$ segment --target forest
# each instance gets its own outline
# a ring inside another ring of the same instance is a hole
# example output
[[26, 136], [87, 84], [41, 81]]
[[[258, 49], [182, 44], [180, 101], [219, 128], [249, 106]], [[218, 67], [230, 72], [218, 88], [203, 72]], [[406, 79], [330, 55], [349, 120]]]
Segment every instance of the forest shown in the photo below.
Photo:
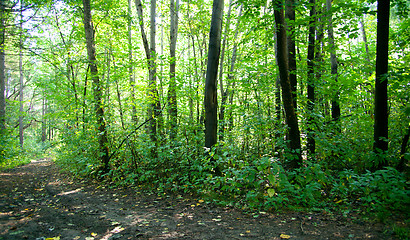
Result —
[[[252, 211], [302, 210], [356, 212], [363, 215], [372, 214], [382, 221], [398, 214], [408, 225], [410, 208], [409, 184], [410, 86], [410, 0], [212, 0], [81, 0], [1, 0], [0, 5], [0, 132], [0, 169], [9, 169], [44, 155], [51, 159], [65, 171], [80, 178], [90, 178], [112, 187], [133, 187], [157, 194], [180, 193], [195, 194], [212, 203]], [[398, 231], [409, 231], [398, 227]]]

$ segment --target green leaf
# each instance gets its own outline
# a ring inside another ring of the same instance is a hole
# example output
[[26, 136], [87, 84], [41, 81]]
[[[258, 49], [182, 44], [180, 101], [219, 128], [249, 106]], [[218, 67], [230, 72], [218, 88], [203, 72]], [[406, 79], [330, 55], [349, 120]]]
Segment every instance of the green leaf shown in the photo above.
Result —
[[275, 193], [275, 190], [271, 188], [270, 187], [267, 191], [269, 197], [273, 197]]

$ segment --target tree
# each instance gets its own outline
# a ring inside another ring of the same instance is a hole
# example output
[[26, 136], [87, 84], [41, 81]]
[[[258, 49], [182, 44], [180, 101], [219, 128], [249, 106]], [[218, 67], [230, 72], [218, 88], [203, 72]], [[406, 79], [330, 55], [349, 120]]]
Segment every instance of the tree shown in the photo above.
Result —
[[224, 91], [223, 77], [223, 73], [224, 69], [223, 69], [225, 53], [226, 44], [230, 26], [231, 14], [232, 4], [233, 2], [234, 1], [230, 0], [229, 3], [226, 21], [225, 25], [225, 29], [224, 36], [222, 44], [222, 48], [220, 56], [219, 71], [219, 85], [221, 97], [221, 103], [219, 117], [220, 126], [219, 131], [219, 140], [223, 142], [224, 136], [224, 110], [226, 102], [227, 96], [227, 92]]
[[[233, 97], [234, 79], [234, 75], [235, 65], [237, 57], [238, 42], [238, 38], [240, 19], [242, 15], [242, 10], [243, 6], [242, 3], [239, 9], [238, 18], [235, 29], [234, 41], [234, 45], [232, 50], [232, 54], [230, 62], [230, 69], [228, 75], [228, 81], [225, 91], [224, 89], [222, 79], [222, 64], [220, 71], [220, 88], [222, 97], [221, 98], [221, 103], [219, 115], [219, 120], [221, 125], [220, 130], [220, 140], [223, 141], [224, 137], [224, 132], [226, 127], [225, 112], [227, 102], [229, 97], [230, 105], [232, 105]], [[226, 26], [226, 32], [225, 36], [227, 35], [228, 23]], [[232, 116], [229, 116], [229, 121], [232, 121]], [[221, 59], [222, 62], [222, 56]]]
[[104, 112], [102, 98], [102, 85], [99, 80], [97, 64], [96, 59], [95, 49], [94, 30], [92, 20], [91, 11], [90, 0], [83, 0], [83, 20], [85, 33], [86, 43], [88, 58], [88, 63], [93, 84], [93, 90], [95, 109], [95, 115], [97, 120], [99, 149], [101, 155], [102, 167], [102, 172], [107, 174], [109, 166], [109, 156], [108, 139], [104, 117]]
[[311, 5], [310, 15], [309, 30], [308, 41], [307, 64], [308, 69], [307, 92], [307, 96], [308, 100], [307, 104], [308, 110], [307, 145], [308, 153], [313, 156], [315, 152], [315, 142], [313, 130], [312, 126], [315, 124], [314, 112], [315, 110], [315, 74], [314, 76], [315, 68], [315, 62], [314, 64], [315, 56], [315, 48], [316, 20], [316, 13], [315, 0], [310, 0], [309, 2]]
[[286, 164], [289, 169], [293, 169], [297, 168], [302, 165], [301, 148], [300, 133], [298, 123], [298, 121], [293, 103], [292, 91], [288, 73], [289, 69], [288, 65], [287, 42], [287, 38], [284, 15], [283, 6], [283, 2], [279, 0], [280, 1], [274, 1], [274, 14], [276, 26], [277, 44], [277, 62], [279, 70], [280, 79], [280, 83], [282, 88], [282, 98], [285, 111], [286, 122], [288, 127], [289, 135], [289, 147], [296, 157], [289, 159], [288, 163]]
[[[148, 99], [149, 103], [148, 112], [148, 118], [152, 118], [149, 124], [149, 133], [151, 141], [157, 146], [157, 125], [158, 121], [157, 117], [161, 114], [161, 107], [157, 88], [156, 83], [156, 72], [157, 70], [155, 61], [156, 55], [155, 33], [156, 33], [155, 19], [156, 15], [156, 0], [151, 0], [150, 11], [150, 44], [148, 44], [147, 35], [146, 37], [144, 26], [142, 6], [141, 0], [135, 0], [141, 33], [146, 56], [148, 63], [149, 74], [148, 91]], [[153, 155], [157, 156], [156, 147], [152, 151]]]
[[174, 1], [175, 0], [171, 0], [170, 3], [170, 62], [170, 76], [168, 98], [169, 109], [170, 127], [170, 140], [174, 140], [177, 134], [177, 120], [178, 122], [177, 115], [178, 111], [177, 110], [176, 77], [176, 47], [178, 28], [178, 18], [179, 4], [179, 0], [177, 0], [176, 7]]
[[337, 85], [336, 85], [338, 81], [338, 66], [336, 56], [336, 48], [334, 40], [333, 27], [333, 23], [331, 11], [331, 0], [326, 0], [326, 8], [329, 15], [328, 18], [329, 23], [328, 26], [328, 33], [329, 43], [331, 51], [330, 52], [331, 70], [331, 74], [334, 80], [337, 89], [335, 90], [331, 100], [332, 106], [332, 118], [333, 120], [336, 124], [336, 130], [340, 132], [340, 111], [339, 96], [339, 92], [340, 92]]
[[[376, 74], [375, 87], [374, 120], [374, 144], [373, 148], [375, 153], [386, 152], [388, 149], [388, 96], [387, 92], [388, 80], [387, 76], [388, 70], [388, 54], [389, 32], [390, 1], [391, 0], [378, 0], [377, 12], [377, 35], [376, 58]], [[381, 158], [378, 162], [375, 163], [375, 169], [380, 169], [388, 165], [386, 159]]]
[[6, 16], [5, 5], [2, 3], [0, 3], [0, 131], [4, 129], [5, 129], [5, 119], [6, 115], [5, 108], [5, 31], [6, 33], [5, 22]]
[[129, 80], [131, 88], [131, 98], [132, 114], [131, 118], [133, 123], [137, 125], [138, 119], [138, 117], [136, 112], [135, 99], [135, 82], [133, 70], [133, 61], [132, 40], [132, 28], [131, 30], [132, 21], [131, 0], [128, 0], [128, 22], [127, 20], [128, 26], [127, 24], [128, 30], [128, 46], [129, 74]]
[[222, 20], [224, 4], [224, 0], [214, 0], [213, 3], [212, 15], [210, 32], [209, 36], [209, 40], [208, 59], [206, 75], [205, 86], [204, 100], [205, 116], [205, 148], [212, 148], [217, 142], [217, 130], [218, 126], [217, 113], [218, 104], [217, 99], [217, 77], [220, 53], [221, 45]]
[[20, 147], [23, 148], [24, 140], [24, 134], [23, 115], [24, 111], [23, 106], [24, 97], [23, 92], [24, 85], [23, 68], [23, 16], [23, 4], [21, 0], [20, 3], [20, 21], [19, 25], [20, 29], [19, 40], [19, 106], [20, 104], [19, 113], [19, 135]]

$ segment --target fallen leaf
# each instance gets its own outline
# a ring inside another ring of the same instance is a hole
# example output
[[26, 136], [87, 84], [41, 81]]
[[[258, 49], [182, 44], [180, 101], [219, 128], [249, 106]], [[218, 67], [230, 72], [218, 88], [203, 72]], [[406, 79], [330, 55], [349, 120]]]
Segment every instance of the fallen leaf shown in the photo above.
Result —
[[282, 234], [280, 236], [281, 239], [289, 239], [292, 237], [290, 235]]
[[94, 237], [98, 235], [97, 233], [92, 232], [91, 235], [92, 236]]

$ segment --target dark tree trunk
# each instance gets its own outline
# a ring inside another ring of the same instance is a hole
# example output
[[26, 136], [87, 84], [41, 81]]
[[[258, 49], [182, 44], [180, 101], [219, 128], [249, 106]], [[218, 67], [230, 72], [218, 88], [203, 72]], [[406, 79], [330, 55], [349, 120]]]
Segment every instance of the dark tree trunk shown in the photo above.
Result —
[[[379, 0], [377, 10], [378, 11], [377, 18], [377, 35], [376, 58], [376, 72], [375, 95], [374, 140], [374, 150], [376, 153], [388, 151], [388, 97], [387, 92], [388, 80], [387, 76], [388, 70], [388, 54], [389, 32], [389, 24], [390, 0]], [[374, 164], [375, 169], [380, 169], [387, 166], [387, 161], [383, 159]]]
[[297, 108], [297, 76], [296, 49], [295, 38], [296, 36], [294, 27], [295, 13], [295, 0], [286, 0], [285, 14], [288, 21], [287, 26], [288, 33], [287, 40], [288, 49], [289, 77], [291, 88], [293, 100], [293, 104], [296, 111]]
[[291, 87], [288, 74], [288, 63], [287, 44], [287, 40], [284, 16], [283, 5], [283, 1], [275, 1], [274, 8], [275, 21], [276, 25], [277, 43], [277, 59], [279, 70], [280, 77], [280, 81], [282, 88], [282, 98], [285, 111], [285, 115], [289, 133], [289, 146], [291, 151], [295, 154], [294, 158], [288, 160], [285, 166], [289, 169], [294, 169], [300, 167], [302, 163], [300, 133], [299, 129], [297, 116], [293, 104], [293, 100]]
[[309, 2], [311, 5], [310, 16], [309, 29], [308, 44], [307, 63], [308, 71], [307, 90], [307, 94], [308, 102], [307, 100], [308, 116], [307, 141], [307, 147], [309, 156], [313, 156], [315, 153], [315, 146], [314, 131], [313, 127], [315, 123], [314, 113], [315, 109], [315, 74], [314, 76], [315, 70], [315, 62], [314, 64], [315, 56], [315, 45], [316, 23], [316, 13], [315, 0], [310, 0]]
[[223, 0], [214, 0], [213, 5], [211, 25], [210, 32], [207, 67], [206, 76], [204, 100], [205, 114], [205, 148], [212, 148], [217, 142], [217, 125], [218, 127], [217, 112], [218, 105], [217, 100], [217, 85], [216, 83], [218, 70], [221, 42], [222, 18], [223, 14], [224, 2]]
[[5, 23], [6, 14], [5, 11], [5, 6], [2, 4], [0, 4], [0, 131], [4, 129], [5, 129], [5, 113], [6, 115], [5, 108], [5, 30], [6, 32]]
[[102, 172], [107, 174], [108, 170], [109, 157], [108, 140], [106, 126], [104, 119], [104, 112], [102, 100], [102, 87], [99, 78], [95, 52], [94, 31], [92, 22], [90, 0], [83, 0], [84, 14], [84, 26], [86, 41], [89, 66], [91, 77], [93, 82], [95, 111], [97, 121], [99, 146], [101, 156], [101, 160], [103, 165]]

